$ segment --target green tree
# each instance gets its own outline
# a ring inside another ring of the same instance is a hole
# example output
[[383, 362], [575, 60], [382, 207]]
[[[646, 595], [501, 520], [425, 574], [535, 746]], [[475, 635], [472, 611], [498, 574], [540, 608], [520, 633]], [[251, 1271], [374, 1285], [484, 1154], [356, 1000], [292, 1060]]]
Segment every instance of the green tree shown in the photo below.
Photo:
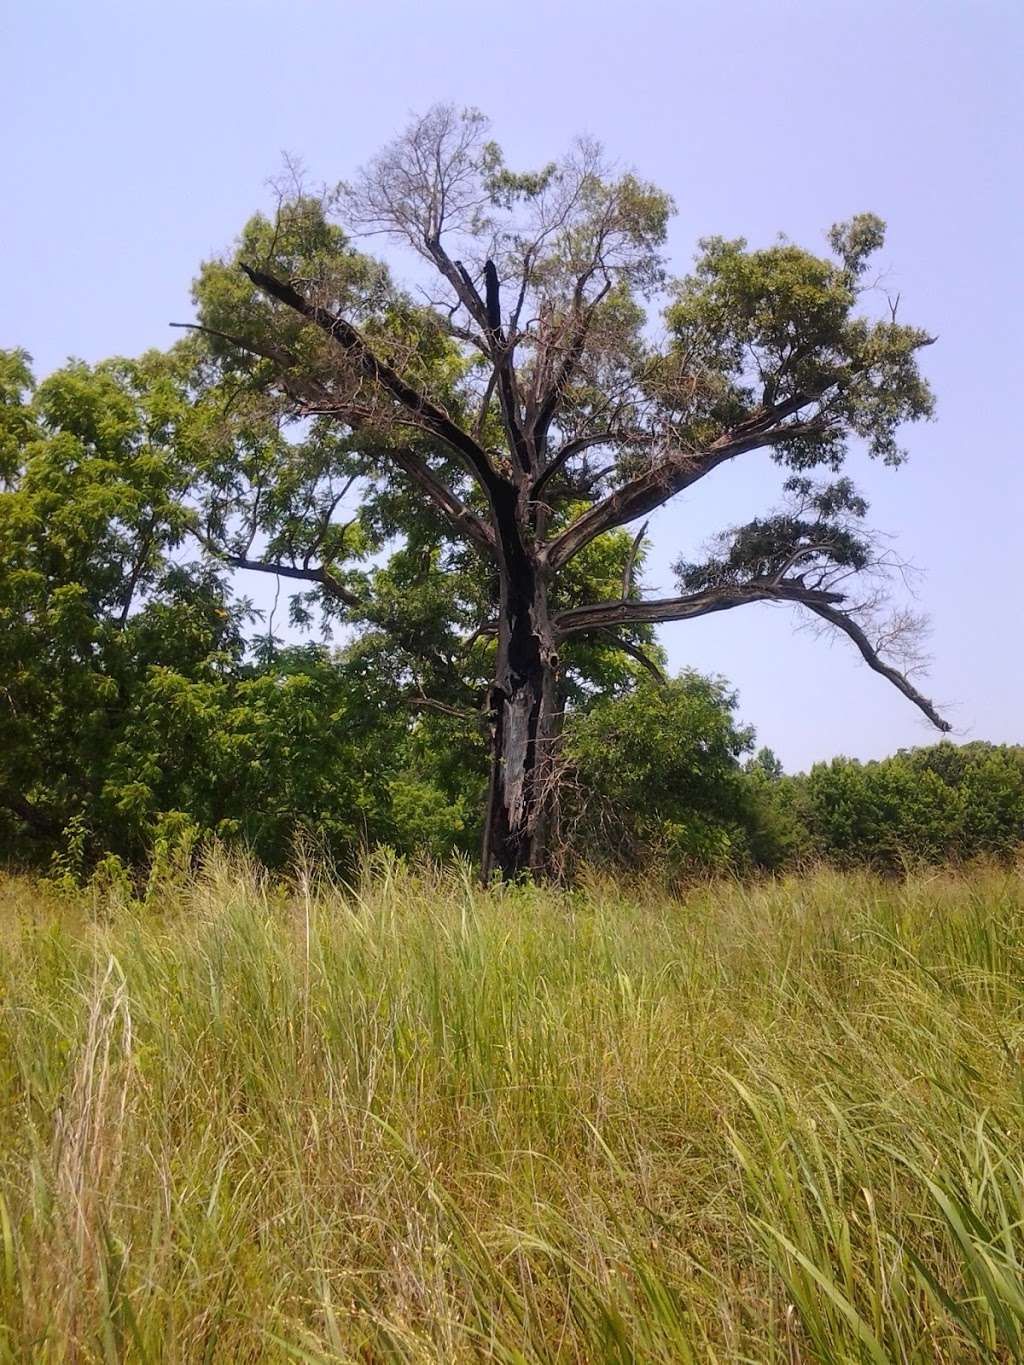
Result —
[[[0, 849], [21, 861], [41, 861], [72, 846], [83, 869], [107, 852], [140, 866], [167, 829], [241, 839], [271, 865], [289, 857], [297, 827], [306, 826], [335, 858], [349, 862], [359, 846], [385, 841], [402, 850], [443, 854], [466, 843], [473, 789], [480, 800], [485, 780], [485, 750], [476, 718], [452, 706], [442, 713], [395, 706], [402, 655], [392, 636], [371, 628], [340, 651], [323, 644], [282, 649], [262, 632], [252, 637], [253, 611], [233, 593], [228, 568], [205, 551], [218, 478], [248, 461], [275, 469], [275, 497], [288, 498], [284, 468], [315, 456], [317, 433], [287, 445], [272, 407], [210, 385], [203, 356], [191, 342], [166, 355], [65, 366], [36, 388], [24, 353], [0, 353], [0, 435], [5, 466], [0, 510]], [[378, 605], [409, 564], [408, 548], [374, 570]], [[408, 628], [428, 632], [430, 616], [423, 610]]]
[[[208, 262], [195, 285], [200, 327], [209, 341], [217, 393], [292, 432], [276, 446], [260, 441], [240, 459], [236, 440], [209, 467], [202, 497], [206, 545], [226, 564], [306, 580], [309, 594], [295, 606], [382, 631], [393, 642], [397, 689], [423, 703], [482, 711], [490, 727], [491, 767], [483, 853], [484, 874], [544, 870], [548, 865], [562, 719], [574, 691], [651, 664], [642, 647], [652, 625], [760, 602], [792, 604], [851, 639], [864, 659], [941, 727], [944, 722], [891, 658], [913, 621], [904, 614], [895, 630], [880, 627], [878, 579], [889, 563], [862, 528], [865, 503], [845, 476], [816, 483], [815, 469], [837, 476], [854, 442], [888, 464], [900, 463], [899, 426], [931, 415], [932, 398], [916, 360], [929, 335], [890, 316], [872, 317], [866, 306], [865, 271], [883, 241], [883, 223], [867, 214], [831, 229], [829, 257], [787, 243], [751, 250], [743, 240], [706, 239], [688, 276], [668, 280], [663, 252], [671, 200], [633, 174], [612, 172], [593, 143], [580, 141], [560, 160], [528, 174], [510, 170], [480, 115], [439, 107], [417, 120], [350, 183], [322, 195], [286, 193], [274, 219], [251, 219], [231, 260]], [[785, 505], [725, 534], [706, 560], [679, 562], [679, 595], [650, 601], [636, 587], [643, 534], [623, 530], [727, 464], [766, 450], [784, 471]], [[386, 266], [353, 245], [359, 233], [381, 236], [409, 249], [420, 262], [418, 294], [399, 289]], [[657, 299], [667, 301], [658, 338], [648, 313]]]
[[[180, 356], [147, 356], [138, 362], [112, 361], [96, 367], [74, 364], [48, 378], [30, 398], [26, 358], [16, 353], [13, 360], [20, 384], [3, 386], [0, 428], [4, 434], [5, 489], [0, 499], [0, 807], [38, 840], [52, 841], [71, 817], [106, 800], [102, 762], [138, 680], [152, 665], [174, 670], [202, 664], [212, 675], [240, 653], [245, 604], [229, 605], [218, 576], [203, 566], [179, 567], [170, 556], [186, 537], [190, 516], [183, 499], [190, 471], [174, 439], [176, 421], [188, 413], [187, 369]], [[6, 356], [0, 371], [11, 374], [12, 356]]]
[[751, 861], [750, 837], [753, 811], [739, 758], [752, 747], [753, 733], [735, 721], [736, 698], [721, 681], [687, 673], [659, 684], [647, 680], [625, 695], [604, 697], [571, 718], [564, 737], [561, 814], [562, 855], [574, 860], [648, 868], [657, 861], [671, 869], [743, 867]]
[[[358, 638], [336, 651], [326, 644], [286, 649], [254, 625], [247, 601], [234, 596], [231, 570], [248, 570], [240, 524], [229, 533], [225, 505], [238, 508], [237, 488], [248, 478], [271, 507], [263, 523], [295, 537], [319, 517], [318, 533], [329, 541], [332, 507], [305, 501], [325, 489], [339, 454], [330, 425], [282, 433], [278, 408], [254, 391], [218, 386], [207, 359], [191, 341], [166, 355], [67, 366], [36, 387], [23, 352], [0, 354], [0, 411], [4, 480], [0, 496], [0, 842], [13, 857], [38, 861], [73, 841], [84, 864], [109, 851], [136, 864], [147, 859], [158, 831], [170, 826], [242, 839], [271, 864], [286, 859], [299, 824], [315, 830], [323, 847], [346, 862], [361, 844], [385, 841], [403, 851], [442, 855], [477, 840], [486, 782], [486, 750], [476, 710], [485, 685], [487, 639], [456, 659], [458, 611], [452, 595], [479, 598], [478, 580], [445, 555], [433, 525], [392, 485], [362, 499], [360, 524], [341, 531], [351, 558], [358, 539], [366, 567], [353, 576], [372, 601]], [[609, 645], [597, 646], [568, 674], [576, 696], [627, 683], [632, 663]], [[341, 588], [323, 574], [327, 618]], [[296, 622], [307, 623], [316, 602], [292, 602]], [[407, 532], [392, 550], [398, 518]], [[281, 541], [262, 550], [281, 554]]]
[[841, 864], [866, 864], [897, 871], [908, 862], [938, 863], [987, 855], [1012, 858], [1024, 842], [1024, 751], [1019, 747], [975, 743], [959, 746], [947, 742], [902, 752], [878, 762], [863, 763], [842, 757], [814, 766], [804, 778], [786, 779], [786, 796], [793, 811], [806, 827], [810, 844], [818, 855]]

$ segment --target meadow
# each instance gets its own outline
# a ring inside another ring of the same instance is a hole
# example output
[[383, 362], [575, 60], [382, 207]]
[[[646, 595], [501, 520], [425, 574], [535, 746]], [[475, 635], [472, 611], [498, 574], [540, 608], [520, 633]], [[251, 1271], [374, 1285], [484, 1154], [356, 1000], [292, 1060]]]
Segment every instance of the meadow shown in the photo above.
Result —
[[757, 883], [721, 882], [680, 892], [591, 880], [572, 892], [516, 887], [483, 894], [467, 869], [416, 870], [378, 856], [351, 887], [332, 882], [307, 861], [287, 883], [225, 858], [134, 901], [121, 886], [71, 894], [22, 877], [0, 880], [0, 1361], [707, 1362], [956, 1362], [1024, 1360], [1024, 874], [997, 868], [881, 879], [826, 871]]

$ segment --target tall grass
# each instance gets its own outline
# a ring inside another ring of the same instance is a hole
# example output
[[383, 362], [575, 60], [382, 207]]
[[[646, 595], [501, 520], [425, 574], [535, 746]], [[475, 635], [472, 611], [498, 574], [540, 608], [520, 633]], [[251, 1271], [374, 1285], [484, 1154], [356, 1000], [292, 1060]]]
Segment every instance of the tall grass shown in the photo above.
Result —
[[761, 886], [721, 885], [678, 898], [597, 883], [570, 895], [523, 888], [482, 895], [463, 872], [413, 872], [379, 859], [356, 889], [338, 889], [306, 869], [285, 888], [244, 865], [212, 862], [201, 876], [138, 905], [120, 897], [58, 898], [17, 878], [0, 883], [0, 1361], [82, 1361], [919, 1362], [1024, 1360], [1024, 877], [999, 871], [888, 882], [826, 874]]

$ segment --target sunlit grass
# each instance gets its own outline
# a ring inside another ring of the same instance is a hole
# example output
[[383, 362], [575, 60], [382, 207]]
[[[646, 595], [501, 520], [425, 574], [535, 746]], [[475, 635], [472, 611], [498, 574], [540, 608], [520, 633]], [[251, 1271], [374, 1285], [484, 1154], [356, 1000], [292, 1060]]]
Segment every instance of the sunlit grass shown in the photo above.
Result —
[[0, 883], [0, 1360], [207, 1361], [1010, 1361], [1024, 1358], [1024, 877], [999, 870], [889, 882], [825, 874], [760, 886], [718, 885], [681, 897], [599, 883], [570, 895], [524, 888], [482, 895], [467, 872], [413, 873], [380, 860], [351, 891], [302, 873], [286, 887], [225, 861], [139, 905], [115, 894], [60, 898], [17, 878]]

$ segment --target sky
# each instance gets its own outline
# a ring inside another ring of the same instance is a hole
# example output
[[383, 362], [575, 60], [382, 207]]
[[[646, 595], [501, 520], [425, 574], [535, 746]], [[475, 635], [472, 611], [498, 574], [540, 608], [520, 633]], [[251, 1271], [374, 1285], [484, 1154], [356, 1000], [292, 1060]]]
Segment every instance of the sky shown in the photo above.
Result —
[[[286, 153], [301, 157], [313, 177], [333, 181], [350, 174], [415, 113], [440, 100], [483, 109], [514, 166], [546, 163], [581, 132], [600, 138], [610, 155], [670, 191], [679, 207], [670, 235], [671, 269], [684, 273], [700, 237], [720, 233], [768, 246], [780, 233], [821, 251], [829, 224], [868, 209], [886, 218], [885, 289], [901, 295], [900, 316], [939, 337], [923, 361], [938, 398], [936, 421], [906, 431], [910, 462], [895, 472], [857, 456], [848, 470], [871, 498], [871, 520], [917, 568], [914, 608], [931, 617], [930, 670], [920, 687], [946, 711], [958, 740], [1023, 741], [1024, 634], [1019, 589], [1024, 490], [1021, 428], [1024, 212], [1024, 4], [1019, 0], [665, 0], [552, 0], [480, 5], [451, 0], [201, 0], [0, 0], [0, 134], [8, 185], [0, 203], [0, 346], [26, 346], [41, 376], [72, 355], [91, 361], [172, 343], [168, 323], [191, 318], [190, 281], [202, 259], [227, 250], [248, 214], [271, 203], [268, 185]], [[671, 666], [721, 674], [740, 692], [740, 714], [793, 771], [840, 752], [867, 760], [938, 737], [907, 701], [863, 664], [845, 637], [832, 643], [800, 631], [787, 608], [754, 606], [661, 630]], [[722, 528], [748, 519], [776, 501], [782, 476], [764, 453], [735, 463], [658, 513], [646, 583], [653, 594], [673, 591], [670, 564]]]

